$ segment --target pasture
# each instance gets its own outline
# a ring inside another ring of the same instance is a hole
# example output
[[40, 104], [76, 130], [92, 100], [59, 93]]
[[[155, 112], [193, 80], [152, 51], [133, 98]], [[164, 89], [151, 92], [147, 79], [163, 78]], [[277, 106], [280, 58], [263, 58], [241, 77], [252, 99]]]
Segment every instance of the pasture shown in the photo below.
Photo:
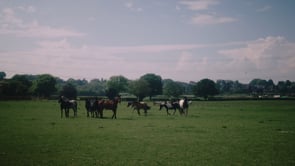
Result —
[[111, 119], [112, 111], [104, 111], [105, 119], [87, 118], [83, 100], [79, 101], [78, 117], [73, 119], [73, 111], [70, 111], [70, 118], [60, 118], [59, 106], [57, 101], [0, 101], [0, 165], [295, 165], [295, 101], [233, 101], [211, 102], [197, 101], [190, 105], [188, 117], [180, 116], [178, 112], [173, 116], [167, 116], [165, 110], [159, 111], [159, 106], [154, 106], [150, 103], [151, 108], [148, 112], [148, 116], [138, 116], [136, 112], [127, 107], [127, 103], [123, 102], [119, 105], [116, 120]]

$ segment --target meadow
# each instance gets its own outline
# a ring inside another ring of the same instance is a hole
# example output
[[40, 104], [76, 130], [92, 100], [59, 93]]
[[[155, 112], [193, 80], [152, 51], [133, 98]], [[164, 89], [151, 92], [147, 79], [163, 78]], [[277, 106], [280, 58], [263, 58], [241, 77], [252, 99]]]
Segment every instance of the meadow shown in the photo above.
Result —
[[119, 106], [116, 120], [110, 118], [112, 114], [111, 111], [104, 111], [105, 119], [87, 118], [83, 100], [79, 102], [78, 117], [73, 119], [73, 111], [70, 112], [70, 118], [61, 118], [57, 101], [45, 101], [0, 101], [0, 165], [133, 165], [295, 165], [295, 101], [217, 101], [213, 102], [203, 101], [195, 101], [190, 105], [188, 117], [180, 116], [178, 112], [173, 116], [167, 116], [165, 111], [159, 111], [159, 107], [148, 103], [152, 107], [147, 116], [139, 116], [131, 109], [126, 107], [127, 103], [123, 102]]

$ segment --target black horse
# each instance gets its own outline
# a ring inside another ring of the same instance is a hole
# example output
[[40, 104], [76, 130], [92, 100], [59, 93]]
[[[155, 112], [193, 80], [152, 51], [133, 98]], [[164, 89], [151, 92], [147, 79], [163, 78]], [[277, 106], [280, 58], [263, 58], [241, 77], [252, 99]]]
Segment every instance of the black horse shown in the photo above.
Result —
[[65, 117], [68, 118], [69, 116], [69, 110], [72, 109], [73, 109], [74, 113], [74, 117], [77, 117], [77, 101], [75, 100], [70, 100], [67, 98], [63, 96], [60, 96], [58, 101], [60, 104], [61, 114], [61, 118], [63, 118], [63, 110], [65, 113]]
[[99, 102], [97, 98], [93, 99], [86, 99], [85, 103], [85, 107], [87, 112], [87, 117], [89, 117], [91, 113], [91, 118], [92, 117], [98, 117], [99, 106], [98, 103]]
[[164, 102], [160, 104], [160, 109], [158, 110], [162, 110], [162, 108], [165, 108], [167, 112], [167, 115], [171, 115], [169, 112], [169, 110], [174, 110], [173, 115], [175, 115], [176, 110], [180, 108], [179, 105], [179, 103], [177, 102]]
[[91, 115], [92, 118], [97, 117], [95, 118], [101, 117], [102, 119], [102, 115], [103, 105], [104, 100], [99, 100], [96, 98], [94, 99], [86, 99], [85, 102], [85, 106], [87, 113], [87, 117], [89, 117]]

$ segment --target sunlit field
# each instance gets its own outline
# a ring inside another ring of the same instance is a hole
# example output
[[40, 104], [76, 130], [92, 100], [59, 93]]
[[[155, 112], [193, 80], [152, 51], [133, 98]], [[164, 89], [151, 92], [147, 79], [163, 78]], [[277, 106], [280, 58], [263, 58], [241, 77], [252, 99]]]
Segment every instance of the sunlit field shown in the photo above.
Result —
[[127, 107], [127, 103], [122, 102], [119, 106], [116, 120], [111, 119], [112, 111], [104, 111], [105, 119], [87, 118], [84, 106], [84, 101], [79, 101], [78, 117], [74, 119], [72, 110], [69, 119], [61, 118], [57, 101], [0, 101], [0, 165], [295, 165], [295, 101], [234, 101], [212, 102], [196, 101], [190, 105], [188, 117], [180, 116], [178, 112], [174, 115], [168, 116], [165, 111], [159, 111], [159, 107], [149, 103], [152, 108], [146, 117], [142, 115], [138, 116], [136, 112]]

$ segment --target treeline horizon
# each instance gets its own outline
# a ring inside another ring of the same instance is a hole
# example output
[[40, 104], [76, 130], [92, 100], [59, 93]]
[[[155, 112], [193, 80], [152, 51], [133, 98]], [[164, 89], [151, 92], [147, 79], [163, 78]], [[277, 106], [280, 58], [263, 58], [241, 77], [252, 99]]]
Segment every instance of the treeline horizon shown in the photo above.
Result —
[[[237, 80], [226, 80], [220, 79], [215, 81], [205, 78], [199, 81], [193, 81], [187, 82], [177, 81], [170, 79], [162, 79], [162, 77], [153, 73], [148, 73], [135, 80], [129, 79], [121, 75], [112, 76], [108, 79], [100, 78], [88, 80], [84, 79], [78, 79], [70, 78], [66, 80], [49, 74], [40, 74], [36, 75], [30, 74], [16, 74], [10, 78], [6, 78], [6, 72], [0, 72], [0, 96], [27, 96], [48, 97], [52, 95], [59, 95], [65, 91], [65, 86], [69, 86], [73, 88], [76, 96], [109, 96], [110, 93], [118, 94], [119, 93], [128, 93], [140, 97], [150, 97], [158, 95], [163, 95], [169, 97], [177, 97], [183, 95], [191, 95], [203, 97], [213, 96], [218, 94], [220, 95], [243, 94], [258, 96], [264, 95], [265, 96], [278, 95], [295, 96], [295, 81], [286, 80], [278, 81], [276, 85], [272, 79], [266, 80], [258, 78], [254, 78], [248, 83], [241, 83]], [[208, 89], [207, 83], [213, 84], [211, 85], [216, 89]], [[214, 91], [214, 93], [204, 94], [208, 91]], [[209, 80], [205, 83], [202, 83], [203, 80]], [[147, 83], [144, 82], [140, 79], [144, 79]], [[140, 93], [144, 91], [144, 95]], [[205, 85], [200, 85], [201, 83]]]

